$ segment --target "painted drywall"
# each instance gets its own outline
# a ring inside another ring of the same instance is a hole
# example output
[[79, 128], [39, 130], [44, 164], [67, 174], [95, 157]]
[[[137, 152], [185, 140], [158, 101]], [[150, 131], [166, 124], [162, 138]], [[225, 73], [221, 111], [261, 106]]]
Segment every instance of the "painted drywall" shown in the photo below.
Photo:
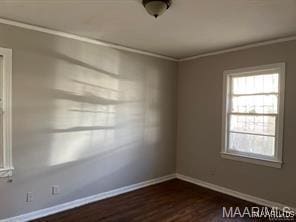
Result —
[[[176, 118], [176, 91], [177, 63], [147, 56], [122, 51], [28, 30], [0, 24], [0, 47], [13, 48], [13, 83], [13, 160], [15, 169], [12, 183], [8, 183], [4, 178], [0, 178], [0, 219], [14, 216], [66, 202], [165, 175], [175, 172]], [[60, 195], [51, 195], [51, 185], [60, 185]], [[26, 192], [33, 192], [33, 202], [26, 203]]]
[[[223, 54], [219, 55], [206, 57], [179, 63], [178, 88], [178, 113], [177, 172], [192, 177], [211, 183], [265, 199], [286, 204], [293, 207], [296, 207], [296, 194], [295, 190], [296, 184], [295, 174], [296, 164], [296, 144], [295, 140], [296, 124], [296, 89], [295, 85], [296, 81], [296, 41], [287, 42]], [[221, 149], [222, 105], [223, 71], [231, 69], [275, 63], [286, 62], [286, 83], [284, 121], [284, 130], [283, 167], [279, 169], [231, 160], [221, 158], [220, 153]]]

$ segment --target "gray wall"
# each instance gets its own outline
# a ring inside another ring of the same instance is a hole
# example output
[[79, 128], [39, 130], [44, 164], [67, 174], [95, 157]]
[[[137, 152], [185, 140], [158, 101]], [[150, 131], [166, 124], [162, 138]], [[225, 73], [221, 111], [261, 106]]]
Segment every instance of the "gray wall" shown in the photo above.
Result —
[[[13, 48], [13, 158], [15, 169], [12, 183], [7, 183], [5, 179], [0, 179], [0, 218], [5, 218], [40, 209], [172, 173], [176, 171], [175, 160], [177, 155], [177, 172], [189, 176], [263, 198], [296, 206], [296, 181], [294, 177], [296, 166], [295, 134], [296, 130], [296, 86], [296, 41], [277, 44], [198, 59], [179, 63], [178, 90], [177, 96], [177, 77], [178, 67], [176, 63], [160, 59], [99, 46], [0, 24], [0, 47]], [[282, 169], [260, 166], [221, 158], [219, 153], [221, 146], [222, 74], [224, 70], [280, 62], [286, 62], [287, 73], [285, 107], [284, 152], [284, 164]], [[52, 185], [61, 185], [61, 194], [54, 196], [50, 194]], [[33, 203], [24, 202], [28, 191], [33, 192]], [[176, 117], [178, 111], [178, 139], [176, 156]], [[178, 95], [178, 110], [176, 105]]]
[[[213, 56], [206, 57], [180, 63], [179, 67], [178, 84], [178, 134], [177, 157], [177, 172], [189, 176], [232, 189], [248, 194], [296, 207], [296, 181], [295, 177], [296, 163], [296, 144], [295, 140], [296, 124], [296, 41], [286, 42], [287, 43], [276, 44]], [[232, 160], [222, 159], [220, 155], [221, 145], [222, 102], [223, 70], [274, 63], [278, 62], [286, 62], [286, 87], [285, 102], [284, 139], [283, 158], [284, 164], [281, 169], [255, 165]]]
[[[151, 57], [98, 46], [64, 38], [4, 25], [0, 25], [0, 47], [13, 48], [13, 159], [15, 170], [12, 183], [7, 183], [5, 179], [0, 179], [0, 219], [47, 207], [165, 175], [175, 172], [176, 116], [176, 87], [177, 63]], [[55, 196], [50, 194], [52, 185], [60, 185], [61, 193]], [[27, 191], [33, 192], [33, 203], [25, 203]]]

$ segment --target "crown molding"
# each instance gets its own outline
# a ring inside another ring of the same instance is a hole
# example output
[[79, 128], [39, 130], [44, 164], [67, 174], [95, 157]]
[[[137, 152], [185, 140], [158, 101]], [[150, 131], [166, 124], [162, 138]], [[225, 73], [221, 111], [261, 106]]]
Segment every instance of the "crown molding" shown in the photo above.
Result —
[[179, 59], [178, 61], [180, 62], [192, 60], [204, 57], [215, 55], [223, 54], [225, 53], [238, 51], [251, 48], [255, 48], [261, 46], [269, 45], [277, 43], [279, 43], [296, 40], [296, 36], [289, 36], [291, 37], [287, 37], [270, 40], [254, 43], [248, 44], [241, 46], [229, 48], [227, 49], [210, 52], [200, 54], [193, 56], [188, 57]]
[[159, 54], [138, 49], [132, 48], [126, 46], [110, 43], [103, 41], [86, 37], [81, 36], [74, 34], [69, 33], [55, 30], [34, 25], [28, 24], [7, 19], [0, 18], [0, 23], [30, 30], [37, 31], [49, 34], [67, 38], [76, 40], [88, 43], [107, 47], [120, 50], [149, 56], [163, 59], [171, 61], [180, 62], [192, 60], [204, 57], [222, 54], [232, 52], [238, 51], [251, 48], [279, 43], [296, 40], [296, 35], [294, 36], [286, 37], [270, 40], [255, 43], [247, 44], [242, 46], [234, 47], [226, 49], [203, 53], [193, 56], [182, 58], [176, 58]]
[[49, 34], [67, 38], [76, 40], [88, 43], [107, 47], [121, 50], [140, 54], [149, 56], [177, 62], [179, 60], [178, 59], [171, 57], [157, 54], [157, 53], [148, 52], [143, 50], [128, 47], [116, 44], [106, 42], [99, 40], [81, 36], [73, 34], [55, 30], [38, 26], [24, 23], [6, 19], [2, 18], [0, 18], [0, 23], [13, 26], [22, 28], [30, 30], [37, 31]]

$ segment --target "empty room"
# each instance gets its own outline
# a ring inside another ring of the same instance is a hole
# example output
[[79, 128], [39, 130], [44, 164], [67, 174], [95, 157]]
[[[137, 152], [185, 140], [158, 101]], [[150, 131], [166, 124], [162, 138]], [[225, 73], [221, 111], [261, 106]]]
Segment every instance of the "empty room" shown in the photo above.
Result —
[[151, 222], [296, 221], [296, 0], [0, 0], [0, 222]]

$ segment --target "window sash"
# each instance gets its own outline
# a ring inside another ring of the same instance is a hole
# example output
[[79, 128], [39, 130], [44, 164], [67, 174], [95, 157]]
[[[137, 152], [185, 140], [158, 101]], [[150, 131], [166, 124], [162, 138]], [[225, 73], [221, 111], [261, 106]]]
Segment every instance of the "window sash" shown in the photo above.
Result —
[[[226, 151], [232, 150], [229, 145], [229, 141], [230, 133], [238, 133], [242, 134], [260, 136], [273, 137], [275, 138], [274, 143], [275, 153], [276, 155], [276, 146], [278, 138], [277, 132], [278, 124], [277, 126], [278, 122], [279, 102], [277, 105], [277, 113], [255, 113], [235, 112], [230, 111], [233, 109], [232, 98], [236, 96], [246, 96], [267, 95], [276, 95], [279, 101], [279, 93], [266, 93], [238, 94], [233, 94], [233, 76], [230, 76], [230, 92], [228, 98], [227, 98], [229, 102], [228, 104], [229, 106], [227, 110], [227, 144]], [[257, 116], [273, 116], [276, 118], [275, 123], [275, 135], [271, 135], [262, 133], [262, 134], [258, 133], [244, 132], [230, 130], [230, 116], [232, 115], [236, 115]], [[253, 76], [255, 75], [244, 74], [246, 75], [241, 75], [238, 77], [244, 77]], [[251, 152], [247, 152], [253, 155], [259, 155], [264, 156], [266, 155], [260, 154], [255, 154]], [[261, 74], [255, 74], [256, 75], [263, 75]], [[240, 153], [240, 150], [236, 152]]]
[[237, 115], [252, 116], [269, 116], [278, 117], [279, 114], [277, 113], [265, 113], [267, 114], [261, 113], [253, 113], [237, 112], [229, 112], [226, 114], [231, 115]]
[[250, 96], [265, 95], [277, 95], [278, 97], [279, 93], [274, 93], [270, 92], [272, 93], [252, 93], [246, 94], [248, 93], [244, 94], [236, 94], [232, 93], [230, 94], [234, 97], [245, 96]]
[[269, 137], [275, 137], [276, 139], [276, 135], [266, 134], [255, 133], [247, 132], [237, 131], [233, 130], [229, 130], [228, 133], [228, 134], [233, 133], [243, 134], [248, 135], [260, 136]]

